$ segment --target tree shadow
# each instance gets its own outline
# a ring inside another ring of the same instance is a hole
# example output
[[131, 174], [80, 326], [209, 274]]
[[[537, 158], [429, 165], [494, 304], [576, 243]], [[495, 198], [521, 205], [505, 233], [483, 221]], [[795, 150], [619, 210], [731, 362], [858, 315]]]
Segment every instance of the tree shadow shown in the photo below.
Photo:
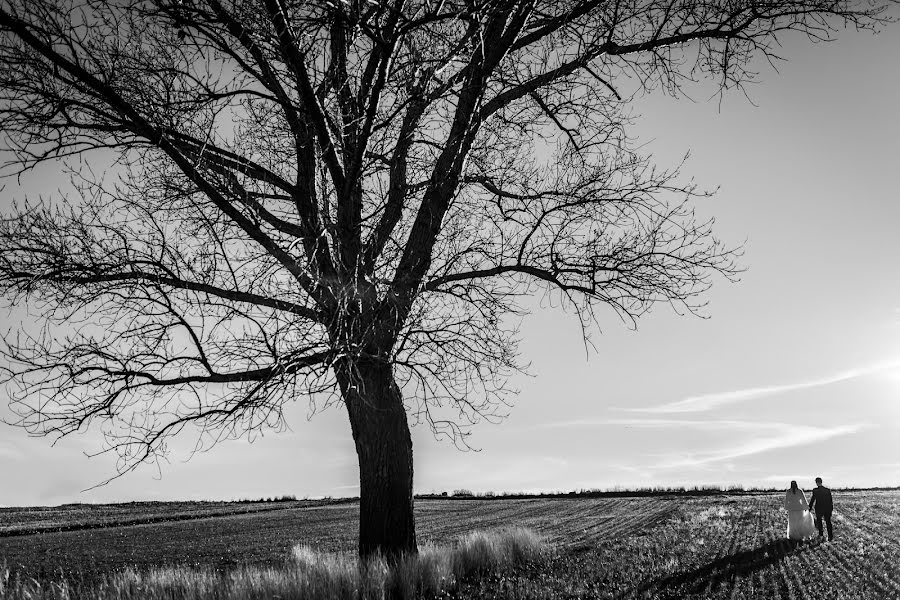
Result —
[[771, 540], [762, 546], [728, 555], [691, 570], [676, 573], [653, 581], [641, 588], [641, 592], [652, 590], [662, 591], [668, 588], [676, 588], [685, 593], [698, 593], [704, 591], [712, 583], [718, 581], [729, 581], [737, 577], [744, 577], [781, 561], [788, 556], [816, 550], [820, 544], [816, 542], [801, 543], [785, 539]]

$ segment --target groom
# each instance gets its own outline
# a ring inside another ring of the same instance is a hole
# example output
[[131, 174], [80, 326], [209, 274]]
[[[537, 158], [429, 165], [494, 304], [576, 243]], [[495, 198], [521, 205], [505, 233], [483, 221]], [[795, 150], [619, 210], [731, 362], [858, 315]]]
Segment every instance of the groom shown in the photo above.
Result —
[[816, 526], [818, 530], [818, 536], [823, 538], [823, 530], [822, 521], [825, 520], [829, 541], [833, 540], [832, 516], [833, 506], [831, 491], [822, 485], [822, 480], [820, 476], [815, 479], [817, 487], [813, 490], [809, 505], [809, 510], [815, 509], [816, 517]]

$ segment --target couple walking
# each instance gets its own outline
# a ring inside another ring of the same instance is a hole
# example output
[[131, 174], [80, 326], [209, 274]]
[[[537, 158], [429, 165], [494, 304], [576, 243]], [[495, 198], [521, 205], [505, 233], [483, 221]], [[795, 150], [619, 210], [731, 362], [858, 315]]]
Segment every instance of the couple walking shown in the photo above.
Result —
[[[813, 491], [808, 504], [804, 492], [797, 485], [797, 481], [791, 481], [791, 485], [785, 494], [784, 506], [789, 515], [787, 533], [789, 539], [801, 541], [812, 537], [816, 528], [819, 538], [823, 537], [823, 519], [826, 525], [829, 541], [833, 539], [832, 517], [833, 505], [831, 491], [822, 485], [822, 479], [818, 476], [815, 480], [817, 486]], [[814, 530], [813, 519], [811, 512], [814, 508], [816, 514]]]

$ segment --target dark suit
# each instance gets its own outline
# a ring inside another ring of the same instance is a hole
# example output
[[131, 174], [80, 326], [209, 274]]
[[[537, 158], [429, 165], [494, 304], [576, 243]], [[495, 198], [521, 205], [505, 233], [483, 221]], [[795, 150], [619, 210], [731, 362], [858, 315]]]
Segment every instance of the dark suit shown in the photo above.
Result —
[[810, 510], [815, 510], [816, 516], [816, 525], [820, 538], [823, 534], [823, 530], [822, 521], [825, 520], [829, 540], [833, 539], [833, 531], [831, 518], [833, 510], [833, 504], [831, 492], [828, 488], [820, 485], [813, 490], [809, 505]]

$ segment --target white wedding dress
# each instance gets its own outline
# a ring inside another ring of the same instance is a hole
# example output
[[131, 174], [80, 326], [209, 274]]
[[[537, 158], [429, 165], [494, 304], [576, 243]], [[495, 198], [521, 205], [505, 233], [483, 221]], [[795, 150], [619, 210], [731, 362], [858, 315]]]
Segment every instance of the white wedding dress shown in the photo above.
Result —
[[802, 540], [810, 538], [816, 533], [816, 530], [812, 515], [809, 510], [808, 504], [803, 490], [799, 489], [793, 490], [789, 489], [786, 493], [784, 502], [784, 506], [788, 513], [787, 535], [790, 540]]

